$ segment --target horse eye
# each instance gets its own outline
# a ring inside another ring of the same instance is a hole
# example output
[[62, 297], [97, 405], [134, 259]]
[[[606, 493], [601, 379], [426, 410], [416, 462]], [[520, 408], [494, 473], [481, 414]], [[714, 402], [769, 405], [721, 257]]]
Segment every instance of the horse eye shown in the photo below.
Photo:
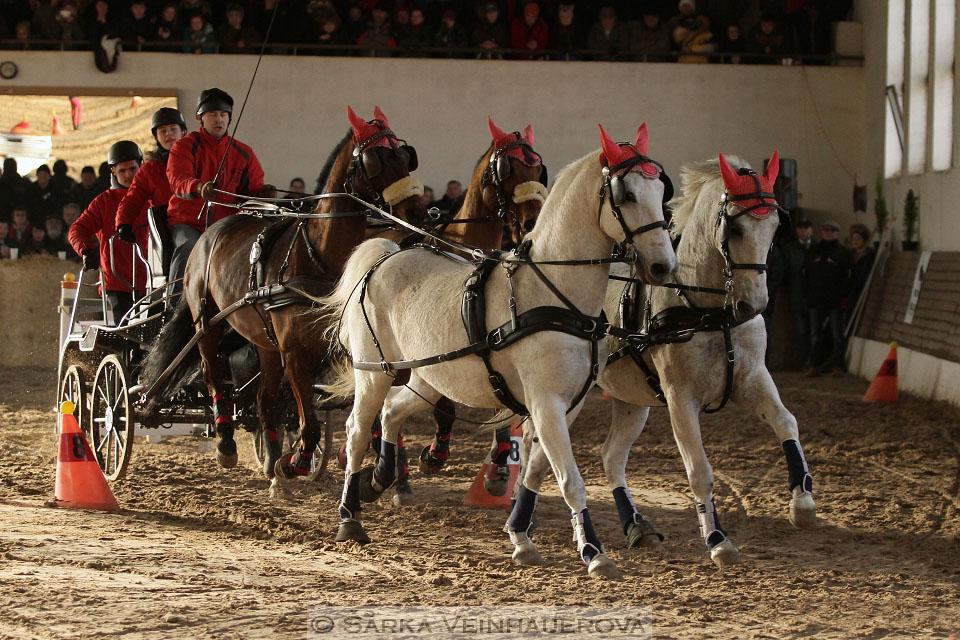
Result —
[[729, 229], [731, 234], [738, 237], [743, 237], [743, 230], [737, 225], [730, 225]]
[[625, 202], [636, 202], [636, 199], [633, 193], [629, 191], [625, 191], [624, 198]]

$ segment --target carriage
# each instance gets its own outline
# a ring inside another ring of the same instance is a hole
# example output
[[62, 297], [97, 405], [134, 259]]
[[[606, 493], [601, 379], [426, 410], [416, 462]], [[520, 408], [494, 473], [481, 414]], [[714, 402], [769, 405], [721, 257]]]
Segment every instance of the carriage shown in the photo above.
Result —
[[[75, 404], [75, 416], [93, 451], [99, 465], [108, 481], [120, 480], [126, 472], [132, 455], [135, 436], [147, 436], [148, 441], [159, 442], [163, 435], [195, 436], [202, 442], [215, 435], [215, 420], [207, 388], [197, 370], [176, 396], [165, 400], [157, 412], [144, 413], [142, 399], [146, 387], [139, 378], [140, 364], [173, 312], [166, 292], [172, 246], [163, 208], [148, 210], [149, 241], [145, 256], [138, 245], [126, 244], [115, 235], [108, 241], [112, 267], [115, 252], [132, 251], [134, 263], [145, 266], [147, 283], [130, 282], [130, 289], [146, 291], [122, 317], [114, 317], [98, 272], [81, 268], [78, 276], [66, 275], [61, 303], [58, 380], [58, 405], [66, 400]], [[235, 403], [235, 423], [251, 434], [258, 463], [264, 463], [262, 428], [256, 411], [256, 383], [260, 370], [257, 353], [243, 338], [229, 331], [222, 341], [221, 351], [227, 376], [227, 387]], [[281, 386], [284, 425], [298, 425], [298, 411], [286, 382]], [[346, 405], [320, 402], [314, 406], [320, 420], [329, 421], [331, 411]], [[290, 444], [298, 435], [296, 426], [289, 428], [285, 439]], [[315, 467], [305, 478], [313, 481], [319, 474]]]

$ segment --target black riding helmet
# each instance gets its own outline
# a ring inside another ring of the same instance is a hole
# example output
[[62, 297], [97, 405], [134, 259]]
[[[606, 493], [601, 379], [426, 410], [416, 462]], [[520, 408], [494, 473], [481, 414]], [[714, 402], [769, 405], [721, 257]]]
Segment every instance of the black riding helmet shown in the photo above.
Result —
[[178, 109], [167, 107], [162, 107], [153, 114], [151, 124], [151, 134], [156, 137], [156, 129], [162, 126], [175, 124], [180, 126], [183, 131], [187, 130], [186, 123], [182, 114]]
[[218, 88], [212, 88], [202, 91], [198, 99], [196, 115], [201, 115], [206, 112], [213, 111], [225, 111], [232, 114], [234, 101], [232, 97], [224, 91]]
[[132, 141], [126, 140], [115, 142], [109, 149], [108, 154], [107, 162], [111, 167], [122, 162], [133, 161], [142, 162], [142, 153], [138, 145]]

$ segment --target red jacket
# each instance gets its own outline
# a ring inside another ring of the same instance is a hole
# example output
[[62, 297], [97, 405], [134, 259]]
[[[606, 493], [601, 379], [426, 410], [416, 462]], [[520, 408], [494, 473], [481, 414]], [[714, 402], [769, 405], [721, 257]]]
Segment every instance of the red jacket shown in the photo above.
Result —
[[[111, 188], [97, 196], [75, 222], [69, 227], [68, 240], [78, 254], [92, 246], [91, 238], [95, 235], [99, 241], [101, 272], [105, 287], [109, 291], [131, 292], [110, 269], [109, 238], [115, 233], [116, 225], [117, 209], [127, 190], [123, 188]], [[132, 282], [132, 246], [116, 237], [114, 243], [114, 262], [118, 273], [128, 282]], [[137, 230], [138, 243], [145, 257], [147, 242], [146, 207], [143, 207], [132, 223]], [[138, 260], [137, 289], [144, 290], [146, 282], [146, 269]]]
[[167, 206], [172, 194], [166, 174], [166, 162], [155, 159], [144, 163], [137, 172], [131, 185], [127, 190], [117, 211], [116, 218], [116, 225], [127, 224], [133, 225], [135, 221], [147, 207]]
[[[227, 154], [215, 186], [221, 190], [247, 195], [257, 195], [264, 186], [264, 172], [252, 148], [234, 139], [228, 151], [227, 144], [230, 139], [227, 135], [218, 140], [202, 129], [178, 140], [171, 149], [167, 165], [167, 175], [172, 193], [168, 208], [168, 225], [187, 224], [202, 232], [206, 227], [207, 209], [199, 219], [204, 202], [198, 195], [200, 182], [214, 181], [221, 158]], [[213, 222], [234, 214], [235, 208], [214, 206]], [[216, 202], [232, 204], [237, 198], [217, 195]]]

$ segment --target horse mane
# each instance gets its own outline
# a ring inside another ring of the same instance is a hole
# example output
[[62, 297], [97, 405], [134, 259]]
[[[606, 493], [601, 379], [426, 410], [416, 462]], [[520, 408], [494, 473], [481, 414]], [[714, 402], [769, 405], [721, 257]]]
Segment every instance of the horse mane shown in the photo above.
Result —
[[[671, 200], [669, 204], [673, 207], [672, 220], [670, 229], [672, 236], [677, 237], [691, 224], [694, 218], [700, 196], [712, 190], [722, 191], [722, 176], [720, 171], [718, 158], [713, 158], [704, 161], [682, 165], [680, 177], [681, 187], [681, 194]], [[751, 168], [748, 162], [737, 156], [725, 156], [734, 169]]]
[[[493, 141], [477, 161], [470, 180], [465, 191], [465, 199], [460, 211], [463, 212], [478, 212], [482, 210], [483, 204], [483, 191], [481, 188], [482, 180], [486, 167], [486, 161], [493, 147]], [[461, 217], [458, 211], [458, 217]]]
[[319, 194], [324, 193], [331, 174], [336, 163], [341, 153], [347, 144], [352, 138], [353, 130], [349, 129], [344, 137], [333, 149], [326, 160], [321, 170], [316, 182], [315, 194]]

